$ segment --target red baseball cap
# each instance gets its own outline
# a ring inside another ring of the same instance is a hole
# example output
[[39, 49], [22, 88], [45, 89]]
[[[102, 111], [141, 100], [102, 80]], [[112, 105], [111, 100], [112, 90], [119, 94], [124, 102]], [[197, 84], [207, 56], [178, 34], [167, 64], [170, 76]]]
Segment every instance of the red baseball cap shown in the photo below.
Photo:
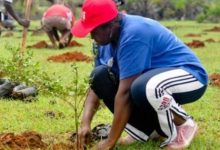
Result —
[[100, 25], [101, 25], [110, 21], [115, 18], [118, 14], [118, 10], [116, 5], [114, 1], [112, 0], [85, 0], [85, 1], [82, 7], [81, 17], [72, 28], [71, 31], [72, 34], [77, 37], [84, 37], [94, 29]]

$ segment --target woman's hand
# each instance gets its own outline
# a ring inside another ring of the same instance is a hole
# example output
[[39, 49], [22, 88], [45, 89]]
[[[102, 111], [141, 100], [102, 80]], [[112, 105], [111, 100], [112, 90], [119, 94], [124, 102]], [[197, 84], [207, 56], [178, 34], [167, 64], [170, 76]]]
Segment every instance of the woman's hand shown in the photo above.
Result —
[[79, 131], [78, 133], [79, 141], [80, 149], [82, 149], [83, 150], [86, 145], [88, 145], [90, 143], [91, 139], [91, 130], [90, 126], [86, 125], [87, 126], [82, 126]]
[[104, 140], [100, 142], [96, 145], [96, 150], [109, 150], [113, 149], [114, 145], [115, 144], [113, 144], [107, 139], [105, 140]]

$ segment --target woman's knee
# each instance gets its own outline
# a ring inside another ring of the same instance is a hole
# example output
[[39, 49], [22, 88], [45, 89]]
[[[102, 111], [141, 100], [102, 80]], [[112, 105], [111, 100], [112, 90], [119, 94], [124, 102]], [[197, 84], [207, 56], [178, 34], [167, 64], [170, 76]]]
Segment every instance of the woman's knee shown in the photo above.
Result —
[[90, 86], [98, 96], [99, 98], [104, 99], [113, 99], [115, 95], [116, 91], [117, 93], [118, 84], [115, 84], [111, 79], [110, 71], [108, 67], [103, 65], [96, 67], [92, 72], [90, 76]]
[[107, 74], [108, 70], [107, 72], [107, 67], [103, 65], [102, 65], [100, 66], [99, 66], [95, 68], [94, 69], [91, 73], [90, 76], [89, 83], [92, 89], [97, 88], [95, 87], [100, 86], [104, 84], [106, 83], [104, 83], [107, 78]]
[[107, 66], [101, 65], [96, 67], [95, 67], [91, 73], [90, 76], [90, 78], [97, 79], [97, 78], [101, 78], [101, 77], [106, 75], [107, 73]]

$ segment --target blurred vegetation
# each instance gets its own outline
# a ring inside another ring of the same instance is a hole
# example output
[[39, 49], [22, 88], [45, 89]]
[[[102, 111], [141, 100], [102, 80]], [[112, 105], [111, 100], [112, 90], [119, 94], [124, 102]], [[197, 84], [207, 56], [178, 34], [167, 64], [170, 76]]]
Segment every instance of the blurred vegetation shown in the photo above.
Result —
[[[79, 2], [82, 0], [73, 0], [75, 1], [71, 0], [32, 0], [31, 17], [32, 20], [40, 19], [42, 16], [45, 10], [54, 3], [60, 2], [64, 1], [66, 5], [70, 7], [74, 13], [74, 14], [78, 15], [77, 10], [76, 12], [76, 7], [81, 3], [83, 2]], [[23, 17], [25, 10], [25, 0], [14, 0], [14, 7], [21, 17], [22, 15]]]
[[124, 8], [122, 9], [126, 9], [128, 13], [140, 15], [155, 19], [161, 20], [161, 19], [165, 20], [169, 19], [186, 20], [195, 20], [195, 19], [200, 22], [210, 21], [213, 22], [219, 22], [220, 20], [220, 1], [218, 0], [126, 0], [126, 5], [122, 7]]
[[[167, 20], [171, 19], [180, 20], [196, 20], [199, 22], [220, 22], [220, 1], [218, 0], [125, 0], [125, 5], [120, 8], [125, 10], [130, 14], [134, 14], [160, 20]], [[63, 1], [61, 0], [33, 0], [32, 9], [32, 19], [39, 19], [42, 15], [46, 8], [58, 1]], [[79, 4], [83, 2], [83, 0], [63, 0], [74, 10], [74, 14], [75, 14], [77, 18], [79, 15], [79, 11], [77, 11], [81, 5]], [[14, 4], [16, 8], [20, 13], [21, 15], [24, 11], [24, 0], [14, 0], [15, 4]]]

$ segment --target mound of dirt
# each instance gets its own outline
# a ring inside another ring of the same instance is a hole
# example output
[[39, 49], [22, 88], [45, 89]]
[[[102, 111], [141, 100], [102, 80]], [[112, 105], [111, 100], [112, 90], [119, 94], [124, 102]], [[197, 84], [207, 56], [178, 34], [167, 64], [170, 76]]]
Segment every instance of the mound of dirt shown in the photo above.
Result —
[[1, 134], [0, 137], [0, 148], [1, 150], [6, 149], [18, 150], [29, 149], [45, 149], [48, 145], [42, 141], [42, 139], [41, 135], [33, 131], [28, 131], [16, 136], [14, 133], [9, 133]]
[[214, 26], [216, 27], [214, 27], [211, 29], [203, 30], [206, 32], [220, 32], [220, 27]]
[[191, 41], [193, 42], [187, 43], [186, 44], [186, 45], [192, 48], [194, 48], [205, 47], [205, 43], [202, 41], [196, 40]]
[[82, 47], [83, 45], [74, 40], [70, 42], [68, 46], [69, 47], [76, 47], [74, 46], [78, 47]]
[[214, 39], [210, 38], [208, 39], [206, 39], [205, 42], [211, 43], [215, 43], [216, 41]]
[[47, 59], [48, 61], [59, 62], [67, 62], [78, 61], [82, 61], [89, 62], [93, 59], [92, 58], [86, 55], [81, 52], [77, 52], [78, 51], [74, 52], [67, 52], [63, 54], [54, 56], [47, 57], [49, 58]]
[[35, 48], [39, 49], [44, 48], [48, 48], [49, 46], [46, 41], [42, 40], [44, 41], [40, 41], [30, 46], [27, 47], [30, 48]]
[[[46, 135], [42, 135], [34, 131], [26, 131], [20, 134], [8, 133], [6, 133], [0, 134], [0, 150], [76, 150], [77, 144], [77, 136], [76, 132], [74, 133], [68, 133], [60, 135]], [[92, 129], [92, 131], [90, 139], [88, 142], [87, 148], [91, 148], [92, 147], [98, 142], [102, 140], [107, 138], [111, 128], [112, 127], [108, 124], [99, 124]]]
[[201, 34], [196, 34], [191, 33], [184, 35], [184, 37], [201, 37]]
[[59, 143], [58, 144], [54, 144], [52, 147], [52, 150], [75, 150], [76, 148], [76, 146], [71, 144]]
[[75, 150], [76, 148], [75, 143], [64, 143], [48, 144], [42, 141], [42, 136], [39, 134], [33, 131], [27, 131], [17, 135], [13, 134], [15, 133], [10, 133], [0, 134], [0, 150], [39, 150]]
[[[30, 46], [27, 46], [27, 48], [34, 48], [38, 49], [47, 48], [52, 48], [52, 46], [47, 43], [47, 42], [43, 40], [41, 41], [40, 41]], [[69, 47], [79, 47], [83, 46], [83, 45], [74, 40], [73, 41], [72, 40], [68, 46]]]
[[209, 74], [210, 85], [211, 85], [215, 86], [220, 87], [220, 74], [218, 73], [214, 73], [210, 75]]

